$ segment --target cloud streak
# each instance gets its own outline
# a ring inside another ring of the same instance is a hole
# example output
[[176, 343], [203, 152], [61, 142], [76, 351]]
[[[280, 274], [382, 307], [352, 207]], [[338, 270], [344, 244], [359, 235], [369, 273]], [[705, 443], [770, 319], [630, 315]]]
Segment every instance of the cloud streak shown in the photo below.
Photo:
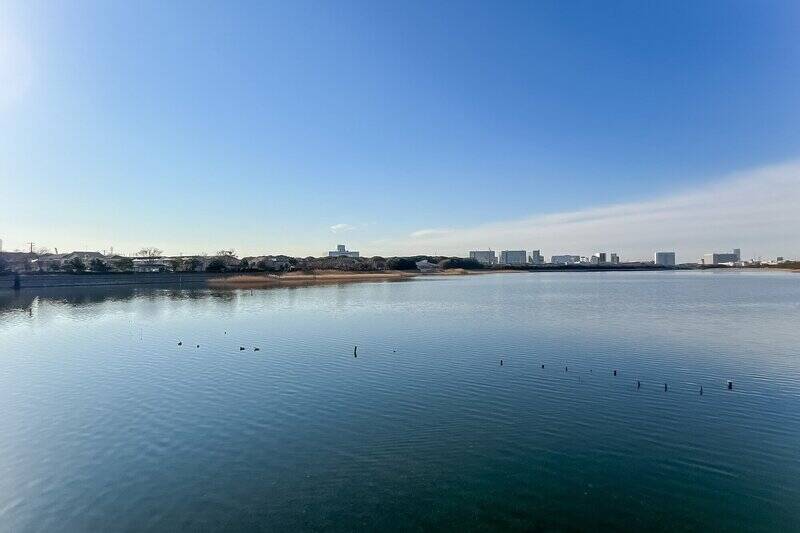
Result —
[[333, 233], [341, 233], [354, 230], [355, 226], [345, 223], [340, 223], [330, 226], [330, 231]]
[[647, 201], [627, 203], [576, 211], [542, 215], [469, 227], [444, 230], [422, 229], [395, 243], [399, 253], [437, 253], [449, 255], [465, 255], [468, 250], [490, 246], [496, 249], [541, 249], [546, 256], [563, 253], [587, 254], [600, 250], [616, 251], [629, 260], [651, 258], [655, 250], [676, 250], [679, 261], [695, 261], [702, 253], [742, 247], [744, 257], [784, 255], [791, 258], [800, 254], [800, 161], [751, 170], [729, 176], [708, 186]]

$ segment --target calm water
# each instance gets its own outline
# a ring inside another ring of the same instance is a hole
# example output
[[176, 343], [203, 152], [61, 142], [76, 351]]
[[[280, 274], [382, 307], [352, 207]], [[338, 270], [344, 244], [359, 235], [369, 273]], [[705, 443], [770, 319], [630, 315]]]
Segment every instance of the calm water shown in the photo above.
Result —
[[0, 292], [0, 531], [203, 530], [416, 530], [447, 529], [800, 531], [800, 275], [781, 273], [567, 273], [499, 275], [255, 291], [224, 291], [133, 288]]

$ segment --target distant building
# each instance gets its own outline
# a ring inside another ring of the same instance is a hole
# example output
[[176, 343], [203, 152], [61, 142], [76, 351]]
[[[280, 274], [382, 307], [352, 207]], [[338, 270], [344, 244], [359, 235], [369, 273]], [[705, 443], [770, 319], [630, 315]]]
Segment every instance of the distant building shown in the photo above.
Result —
[[439, 264], [429, 262], [426, 258], [424, 260], [416, 262], [416, 266], [419, 271], [423, 273], [431, 273], [440, 270]]
[[90, 263], [93, 259], [98, 259], [105, 262], [108, 259], [102, 253], [89, 251], [75, 251], [75, 252], [59, 254], [46, 254], [31, 260], [31, 265], [34, 270], [40, 271], [61, 270], [71, 261], [78, 259], [88, 268]]
[[741, 254], [740, 249], [736, 248], [732, 253], [712, 253], [704, 254], [702, 261], [703, 265], [717, 265], [722, 264], [737, 263], [741, 261]]
[[553, 264], [564, 265], [577, 264], [581, 262], [581, 256], [577, 255], [555, 255], [551, 257], [551, 263]]
[[660, 266], [676, 266], [676, 256], [675, 252], [656, 252], [654, 255], [654, 264]]
[[619, 264], [619, 258], [616, 253], [602, 252], [598, 252], [593, 254], [590, 260], [591, 264], [600, 265]]
[[167, 272], [173, 269], [164, 257], [137, 257], [132, 260], [134, 272], [141, 273]]
[[7, 269], [12, 272], [29, 272], [32, 268], [32, 262], [37, 258], [36, 254], [24, 252], [2, 252], [0, 255], [0, 259], [2, 259]]
[[348, 251], [345, 245], [339, 244], [335, 251], [329, 251], [328, 256], [331, 257], [342, 257], [359, 258], [359, 251]]
[[245, 258], [249, 264], [250, 268], [254, 268], [258, 270], [277, 271], [283, 271], [290, 270], [292, 265], [291, 260], [288, 256], [273, 256], [254, 256]]
[[529, 262], [533, 265], [540, 265], [544, 264], [544, 256], [541, 255], [540, 250], [532, 250], [529, 260]]
[[486, 251], [469, 251], [469, 258], [477, 261], [485, 265], [493, 265], [497, 264], [497, 258], [495, 252], [491, 250]]
[[500, 263], [504, 265], [515, 266], [524, 266], [527, 262], [527, 252], [524, 250], [505, 250], [501, 252], [500, 259]]

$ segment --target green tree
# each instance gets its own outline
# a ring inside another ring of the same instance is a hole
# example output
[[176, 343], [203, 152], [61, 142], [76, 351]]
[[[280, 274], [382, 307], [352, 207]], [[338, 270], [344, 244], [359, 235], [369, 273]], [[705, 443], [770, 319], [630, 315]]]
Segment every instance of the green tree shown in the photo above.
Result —
[[249, 261], [245, 258], [241, 258], [239, 266], [240, 270], [248, 270], [250, 267]]
[[105, 262], [98, 258], [93, 258], [90, 262], [89, 267], [91, 271], [100, 273], [107, 272], [109, 269], [108, 265]]
[[206, 268], [206, 272], [224, 272], [227, 268], [225, 263], [222, 259], [216, 258], [211, 261]]
[[65, 271], [72, 273], [80, 273], [86, 271], [86, 266], [83, 260], [79, 257], [75, 257], [69, 261], [64, 265]]
[[186, 264], [187, 271], [188, 270], [194, 272], [198, 270], [202, 264], [202, 262], [198, 259], [195, 257], [191, 257]]
[[393, 270], [416, 270], [416, 262], [413, 258], [401, 257], [393, 257], [388, 259], [386, 263], [386, 268]]
[[173, 271], [180, 271], [184, 264], [184, 260], [181, 258], [172, 258], [168, 260], [168, 262]]
[[1, 257], [0, 258], [0, 273], [2, 273], [8, 271], [8, 264], [6, 260]]
[[443, 260], [439, 265], [444, 269], [455, 269], [460, 268], [474, 270], [483, 269], [485, 266], [477, 260], [473, 259], [453, 257]]
[[133, 270], [134, 266], [133, 259], [129, 257], [122, 257], [117, 259], [114, 263], [115, 268], [121, 272], [129, 272]]

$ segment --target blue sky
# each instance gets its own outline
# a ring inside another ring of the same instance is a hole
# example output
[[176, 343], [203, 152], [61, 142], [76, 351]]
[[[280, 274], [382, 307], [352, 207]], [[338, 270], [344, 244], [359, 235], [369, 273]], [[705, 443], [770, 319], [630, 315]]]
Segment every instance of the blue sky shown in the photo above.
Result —
[[[609, 246], [633, 257], [670, 245], [690, 255], [710, 245], [722, 250], [740, 245], [736, 234], [686, 235], [674, 242], [643, 242], [636, 223], [622, 224], [604, 242], [590, 243], [560, 231], [558, 243], [537, 232], [529, 236], [541, 242], [507, 242], [502, 224], [539, 224], [541, 217], [661, 201], [738, 181], [742, 172], [757, 176], [778, 164], [788, 174], [787, 196], [798, 191], [794, 162], [800, 154], [800, 5], [795, 2], [275, 2], [9, 2], [0, 3], [0, 234], [7, 250], [31, 241], [46, 247], [133, 250], [149, 244], [173, 253], [213, 252], [230, 246], [243, 253], [321, 254], [341, 240], [369, 255], [419, 252], [461, 254], [474, 247], [542, 248], [549, 253], [591, 253], [593, 247]], [[800, 242], [772, 235], [751, 235], [752, 254], [799, 254]], [[434, 242], [413, 239], [430, 231], [448, 232], [452, 238]], [[475, 240], [474, 227], [499, 227]], [[703, 227], [726, 225], [724, 213]]]

